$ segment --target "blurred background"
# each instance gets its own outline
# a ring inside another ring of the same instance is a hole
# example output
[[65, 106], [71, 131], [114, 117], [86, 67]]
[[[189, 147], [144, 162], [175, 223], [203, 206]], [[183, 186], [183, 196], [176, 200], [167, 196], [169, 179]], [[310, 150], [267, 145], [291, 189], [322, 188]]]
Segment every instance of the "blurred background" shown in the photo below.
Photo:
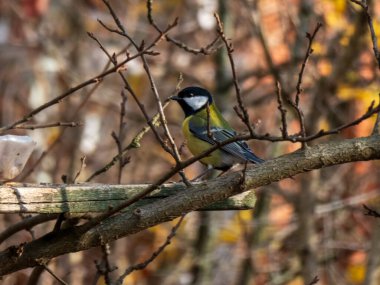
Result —
[[[348, 164], [303, 174], [257, 190], [258, 201], [254, 211], [196, 212], [188, 214], [173, 241], [158, 258], [145, 269], [132, 273], [123, 284], [285, 284], [290, 285], [309, 284], [316, 275], [321, 280], [316, 284], [380, 284], [379, 250], [380, 221], [364, 215], [362, 204], [374, 207], [379, 204], [380, 186], [380, 166], [378, 161]], [[372, 100], [378, 100], [379, 76], [368, 31], [367, 19], [356, 4], [342, 0], [322, 0], [224, 1], [208, 0], [186, 1], [171, 0], [153, 2], [153, 18], [162, 29], [179, 16], [179, 25], [170, 32], [171, 36], [189, 47], [199, 49], [211, 43], [217, 36], [214, 12], [219, 12], [227, 36], [234, 44], [234, 58], [243, 99], [257, 132], [280, 136], [281, 119], [277, 107], [276, 82], [280, 82], [283, 94], [294, 96], [299, 72], [307, 47], [306, 32], [312, 33], [318, 22], [324, 23], [313, 44], [314, 52], [309, 60], [303, 80], [301, 102], [308, 134], [333, 128], [349, 122], [365, 113]], [[20, 1], [0, 0], [0, 125], [5, 126], [19, 119], [32, 110], [78, 84], [99, 74], [111, 66], [106, 55], [86, 33], [92, 32], [110, 53], [120, 54], [120, 61], [125, 58], [126, 50], [132, 55], [136, 52], [127, 40], [102, 28], [97, 19], [111, 26], [116, 26], [105, 5], [99, 0], [72, 1], [26, 0]], [[36, 115], [29, 123], [37, 125], [58, 122], [79, 122], [84, 124], [78, 127], [60, 127], [31, 130], [9, 130], [7, 134], [27, 134], [37, 142], [37, 147], [26, 167], [16, 181], [35, 183], [61, 183], [63, 174], [70, 182], [80, 168], [82, 156], [86, 156], [86, 165], [76, 182], [83, 182], [119, 152], [111, 133], [119, 131], [123, 84], [118, 75], [114, 73], [97, 84], [83, 88], [60, 103]], [[163, 40], [154, 49], [160, 55], [148, 57], [148, 61], [162, 101], [172, 95], [177, 85], [179, 74], [183, 75], [182, 87], [197, 85], [209, 89], [229, 122], [240, 132], [247, 130], [233, 110], [233, 106], [237, 105], [231, 70], [225, 49], [220, 41], [214, 45], [219, 48], [208, 55], [191, 53]], [[131, 150], [119, 182], [117, 165], [90, 182], [113, 184], [150, 183], [170, 169], [174, 162], [149, 131], [142, 140], [140, 148]], [[166, 223], [110, 244], [110, 263], [119, 268], [111, 274], [117, 277], [126, 267], [145, 260], [164, 242], [174, 223]], [[94, 262], [102, 260], [102, 250], [95, 248], [87, 251], [58, 257], [49, 263], [49, 268], [69, 284], [105, 284], [104, 278], [99, 276]], [[148, 43], [158, 35], [148, 21], [145, 1], [116, 1], [110, 1], [132, 39]], [[139, 58], [127, 63], [125, 74], [151, 118], [157, 110], [148, 79]], [[123, 145], [127, 145], [147, 123], [133, 99], [127, 93], [125, 127], [120, 137]], [[297, 150], [301, 144], [285, 142], [249, 141], [250, 145], [261, 158], [268, 159]], [[184, 142], [181, 130], [182, 112], [177, 104], [171, 104], [165, 109], [169, 127], [178, 146]], [[365, 136], [371, 133], [374, 123], [372, 118], [340, 133], [311, 143]], [[31, 268], [5, 277], [2, 284], [27, 284]], [[368, 1], [376, 32], [380, 32], [380, 2]], [[1, 248], [33, 239], [30, 232], [23, 231], [1, 244]], [[18, 214], [0, 215], [0, 226], [2, 230], [22, 219]], [[299, 129], [295, 112], [287, 111], [289, 134], [297, 133]], [[184, 171], [192, 179], [204, 170], [197, 162]], [[51, 230], [55, 223], [46, 223], [35, 228], [33, 233], [37, 237]], [[41, 275], [40, 284], [59, 284], [46, 272]], [[191, 156], [187, 149], [183, 148], [183, 159]]]

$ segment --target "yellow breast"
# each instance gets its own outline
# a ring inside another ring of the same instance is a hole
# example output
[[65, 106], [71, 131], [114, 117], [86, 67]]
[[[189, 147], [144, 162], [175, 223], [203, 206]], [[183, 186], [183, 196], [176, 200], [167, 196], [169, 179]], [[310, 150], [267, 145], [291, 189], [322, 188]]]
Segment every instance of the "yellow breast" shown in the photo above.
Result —
[[[192, 117], [187, 117], [184, 121], [182, 125], [182, 127], [183, 133], [187, 142], [187, 146], [191, 153], [195, 156], [202, 153], [211, 147], [212, 145], [194, 136], [191, 132], [189, 128], [189, 122], [191, 118]], [[222, 166], [222, 152], [219, 150], [215, 150], [217, 151], [212, 152], [209, 156], [205, 157], [200, 160], [203, 164], [207, 165], [211, 165], [214, 167], [218, 167]]]

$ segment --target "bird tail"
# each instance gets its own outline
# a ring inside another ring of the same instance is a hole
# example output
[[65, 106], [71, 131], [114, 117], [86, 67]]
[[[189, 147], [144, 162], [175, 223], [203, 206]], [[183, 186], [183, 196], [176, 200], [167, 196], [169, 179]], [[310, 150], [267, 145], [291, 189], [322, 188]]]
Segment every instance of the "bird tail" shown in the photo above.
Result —
[[252, 163], [259, 164], [264, 162], [266, 161], [262, 159], [257, 156], [252, 152], [251, 151], [247, 153], [246, 157], [248, 161]]

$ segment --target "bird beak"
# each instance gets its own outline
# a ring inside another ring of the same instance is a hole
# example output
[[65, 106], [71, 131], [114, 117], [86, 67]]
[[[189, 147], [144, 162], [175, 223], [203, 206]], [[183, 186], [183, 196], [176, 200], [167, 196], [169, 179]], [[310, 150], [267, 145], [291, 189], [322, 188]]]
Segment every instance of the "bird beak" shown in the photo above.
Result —
[[174, 100], [177, 101], [181, 100], [181, 98], [177, 96], [174, 95], [174, 96], [169, 97], [170, 100]]

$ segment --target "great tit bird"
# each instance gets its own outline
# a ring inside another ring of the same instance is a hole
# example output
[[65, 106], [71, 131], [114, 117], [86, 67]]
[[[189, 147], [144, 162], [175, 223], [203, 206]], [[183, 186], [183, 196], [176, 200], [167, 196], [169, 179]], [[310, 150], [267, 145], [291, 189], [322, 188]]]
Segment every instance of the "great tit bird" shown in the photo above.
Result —
[[[206, 89], [198, 87], [188, 87], [181, 90], [177, 95], [170, 98], [177, 101], [184, 112], [185, 116], [182, 126], [183, 133], [187, 141], [187, 146], [193, 155], [197, 155], [205, 151], [218, 142], [222, 142], [237, 135], [221, 114], [214, 103], [212, 96]], [[265, 161], [255, 155], [244, 141], [237, 141], [223, 146], [200, 160], [204, 164], [223, 171], [227, 170], [235, 164], [240, 163], [250, 162], [255, 164], [264, 162]]]

